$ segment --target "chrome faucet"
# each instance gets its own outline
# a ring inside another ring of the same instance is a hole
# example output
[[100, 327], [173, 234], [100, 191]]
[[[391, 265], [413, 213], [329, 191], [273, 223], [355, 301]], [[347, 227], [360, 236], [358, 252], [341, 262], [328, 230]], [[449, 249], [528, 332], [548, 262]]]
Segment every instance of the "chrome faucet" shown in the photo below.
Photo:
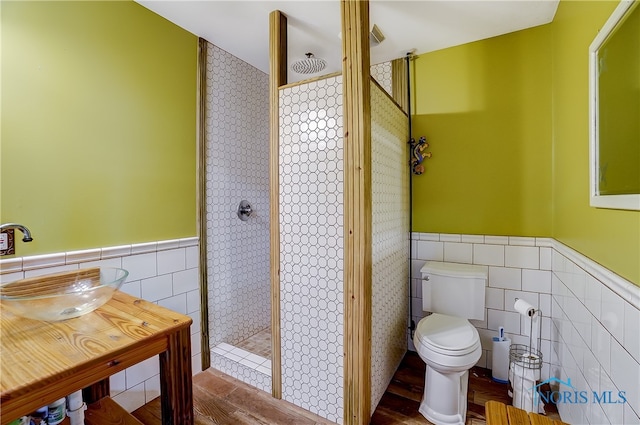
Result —
[[28, 228], [20, 224], [14, 223], [8, 223], [4, 224], [0, 224], [0, 231], [7, 229], [17, 229], [21, 231], [24, 235], [23, 239], [23, 242], [31, 242], [33, 239], [30, 232]]

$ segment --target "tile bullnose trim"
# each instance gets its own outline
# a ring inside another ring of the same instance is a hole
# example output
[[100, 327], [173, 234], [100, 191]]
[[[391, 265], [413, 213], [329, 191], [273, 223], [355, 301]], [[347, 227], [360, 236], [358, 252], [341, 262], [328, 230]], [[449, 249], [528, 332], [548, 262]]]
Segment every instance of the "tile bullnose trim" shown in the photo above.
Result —
[[170, 250], [173, 249], [180, 248], [180, 239], [172, 239], [174, 240], [170, 240], [160, 241], [156, 243], [156, 251]]
[[538, 247], [553, 248], [556, 241], [552, 238], [544, 237], [535, 237], [536, 243], [535, 247], [536, 246]]
[[23, 270], [23, 260], [21, 256], [17, 258], [13, 258], [0, 260], [0, 274], [4, 274], [16, 272], [19, 272]]
[[531, 247], [536, 246], [536, 239], [537, 238], [533, 237], [508, 236], [508, 245], [515, 246], [527, 246]]
[[99, 249], [92, 249], [67, 252], [65, 252], [66, 260], [66, 264], [72, 264], [91, 261], [100, 260], [101, 258], [102, 250], [98, 248]]
[[44, 268], [57, 266], [61, 266], [66, 264], [66, 253], [62, 252], [63, 253], [56, 253], [40, 255], [33, 256], [27, 257], [22, 257], [23, 262], [22, 269], [24, 271]]
[[556, 251], [572, 261], [614, 292], [625, 300], [633, 305], [637, 308], [640, 308], [640, 287], [625, 279], [580, 253], [556, 240], [552, 240], [552, 248]]
[[157, 240], [156, 242], [150, 242], [134, 244], [131, 245], [131, 253], [132, 255], [137, 254], [142, 254], [154, 252], [157, 252], [158, 244]]
[[101, 253], [101, 258], [104, 259], [127, 256], [131, 255], [131, 245], [123, 245], [119, 246], [114, 246], [110, 247], [102, 248]]
[[440, 237], [438, 233], [426, 233], [414, 232], [415, 235], [417, 235], [415, 239], [417, 240], [428, 241], [438, 242], [440, 241]]
[[461, 242], [463, 243], [467, 243], [484, 244], [484, 235], [476, 235], [462, 234], [461, 237]]
[[506, 236], [485, 235], [485, 244], [498, 245], [509, 245], [509, 238], [510, 237]]
[[180, 248], [181, 247], [199, 246], [199, 238], [197, 237], [191, 237], [187, 238], [183, 238], [179, 239]]
[[137, 244], [116, 246], [47, 254], [13, 258], [0, 260], [0, 274], [5, 274], [65, 265], [77, 264], [83, 262], [121, 257], [126, 257], [137, 254], [157, 252], [161, 250], [173, 248], [193, 246], [198, 246], [199, 242], [199, 237], [177, 239]]
[[440, 241], [443, 242], [451, 242], [458, 243], [462, 242], [462, 234], [440, 234]]

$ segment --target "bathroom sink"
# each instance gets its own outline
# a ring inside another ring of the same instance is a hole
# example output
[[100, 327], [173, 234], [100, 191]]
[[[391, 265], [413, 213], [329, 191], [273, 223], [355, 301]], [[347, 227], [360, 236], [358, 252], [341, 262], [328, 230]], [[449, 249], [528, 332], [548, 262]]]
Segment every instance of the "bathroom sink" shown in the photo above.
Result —
[[23, 279], [5, 284], [0, 286], [0, 302], [2, 307], [21, 317], [45, 321], [60, 321], [84, 315], [98, 308], [111, 299], [116, 290], [120, 288], [128, 276], [128, 272], [124, 269], [104, 267], [95, 267]]

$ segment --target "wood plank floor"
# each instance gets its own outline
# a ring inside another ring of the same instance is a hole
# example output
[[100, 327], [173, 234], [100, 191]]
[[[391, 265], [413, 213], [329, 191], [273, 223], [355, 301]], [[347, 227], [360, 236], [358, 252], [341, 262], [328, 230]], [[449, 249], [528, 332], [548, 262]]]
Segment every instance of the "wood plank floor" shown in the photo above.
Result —
[[[424, 382], [425, 364], [415, 352], [408, 352], [400, 365], [374, 413], [371, 421], [371, 425], [431, 424], [418, 411], [424, 388]], [[507, 393], [507, 385], [497, 383], [492, 380], [490, 370], [475, 367], [470, 370], [468, 395], [467, 425], [485, 425], [484, 404], [487, 400], [495, 400], [505, 403], [510, 404]]]
[[[301, 408], [283, 400], [274, 399], [270, 394], [248, 385], [243, 382], [212, 368], [197, 374], [193, 378], [193, 396], [195, 419], [195, 425], [272, 425], [276, 424], [291, 425], [332, 425], [334, 424]], [[133, 412], [134, 416], [145, 425], [161, 425], [160, 399], [159, 397]]]
[[[196, 425], [272, 425], [276, 424], [307, 425], [327, 425], [331, 423], [286, 401], [274, 399], [271, 395], [213, 369], [209, 369], [194, 376], [193, 385], [195, 420]], [[408, 352], [394, 376], [372, 417], [371, 425], [408, 425], [431, 424], [417, 411], [423, 392], [425, 365], [416, 353]], [[493, 382], [489, 370], [474, 367], [470, 372], [468, 399], [468, 409], [466, 425], [485, 425], [484, 403], [488, 400], [495, 400], [510, 404], [507, 394], [507, 385]], [[159, 397], [132, 413], [145, 425], [160, 425], [160, 401]], [[547, 411], [548, 416], [559, 419], [556, 410]]]

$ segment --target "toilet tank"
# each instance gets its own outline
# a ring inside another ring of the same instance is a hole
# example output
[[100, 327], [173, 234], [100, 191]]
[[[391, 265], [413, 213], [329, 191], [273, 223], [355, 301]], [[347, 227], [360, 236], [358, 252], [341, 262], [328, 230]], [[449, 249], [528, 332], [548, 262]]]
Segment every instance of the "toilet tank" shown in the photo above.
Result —
[[422, 280], [422, 289], [423, 311], [444, 314], [470, 319], [483, 320], [485, 312], [485, 292], [488, 270], [486, 266], [429, 261], [421, 268]]

